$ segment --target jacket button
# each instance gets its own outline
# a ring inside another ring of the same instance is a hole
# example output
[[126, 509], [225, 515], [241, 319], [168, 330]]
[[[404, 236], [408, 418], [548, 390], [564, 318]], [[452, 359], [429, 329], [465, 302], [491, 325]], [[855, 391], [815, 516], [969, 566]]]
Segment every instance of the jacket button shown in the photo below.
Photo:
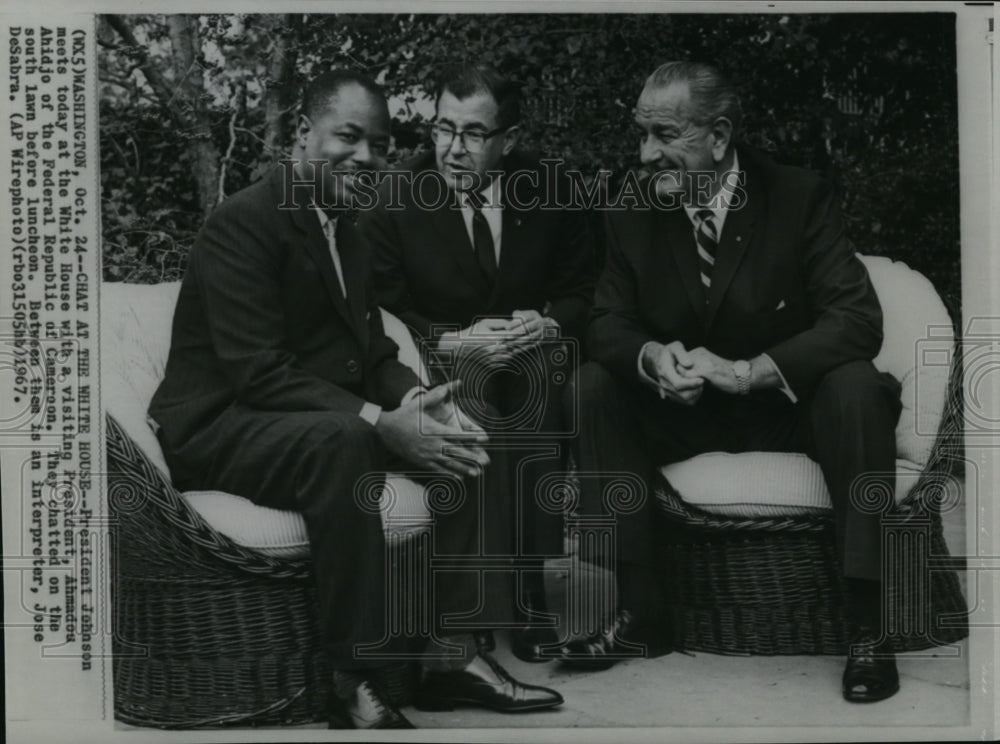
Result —
[[352, 359], [347, 362], [346, 367], [348, 372], [352, 374], [356, 373], [361, 369], [359, 364], [356, 360]]

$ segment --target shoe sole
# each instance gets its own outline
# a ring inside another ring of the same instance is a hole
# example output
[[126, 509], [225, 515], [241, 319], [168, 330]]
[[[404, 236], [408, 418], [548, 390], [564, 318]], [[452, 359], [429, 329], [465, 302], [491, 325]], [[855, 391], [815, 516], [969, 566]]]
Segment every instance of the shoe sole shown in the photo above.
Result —
[[511, 650], [512, 654], [521, 661], [528, 663], [538, 664], [539, 663], [546, 663], [551, 661], [558, 660], [562, 658], [559, 654], [554, 654], [550, 656], [543, 656], [537, 653], [520, 653], [512, 648]]
[[624, 659], [610, 659], [601, 661], [579, 658], [560, 658], [561, 664], [575, 670], [588, 671], [603, 671], [609, 669]]
[[525, 663], [538, 664], [548, 663], [555, 660], [557, 660], [561, 657], [555, 656], [551, 657], [525, 656], [520, 656], [514, 653], [514, 657]]
[[620, 662], [634, 660], [656, 659], [672, 653], [673, 647], [666, 645], [647, 645], [644, 653], [640, 655], [618, 655], [608, 656], [570, 655], [558, 657], [562, 663], [573, 668], [594, 671], [600, 671], [605, 670]]
[[479, 700], [454, 698], [450, 699], [444, 699], [416, 700], [413, 705], [419, 710], [426, 712], [444, 712], [453, 710], [457, 707], [478, 707], [501, 713], [516, 713], [537, 711], [557, 707], [563, 704], [562, 700], [553, 702], [528, 704], [514, 708], [505, 708], [494, 706]]
[[842, 690], [844, 699], [849, 702], [854, 703], [873, 703], [885, 700], [899, 692], [900, 687], [898, 683], [891, 688], [877, 695], [873, 695], [869, 693], [854, 693], [847, 690]]
[[335, 730], [409, 730], [417, 728], [410, 722], [405, 723], [399, 722], [393, 725], [378, 727], [367, 729], [359, 729], [350, 718], [335, 718], [331, 717], [328, 721], [328, 729]]

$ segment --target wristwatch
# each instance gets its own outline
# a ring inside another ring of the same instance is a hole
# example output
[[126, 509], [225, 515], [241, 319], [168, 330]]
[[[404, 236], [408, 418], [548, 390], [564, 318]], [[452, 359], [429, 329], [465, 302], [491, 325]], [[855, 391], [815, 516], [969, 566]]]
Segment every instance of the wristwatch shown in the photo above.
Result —
[[736, 360], [732, 366], [737, 384], [737, 393], [741, 395], [749, 394], [751, 378], [751, 363], [745, 360]]

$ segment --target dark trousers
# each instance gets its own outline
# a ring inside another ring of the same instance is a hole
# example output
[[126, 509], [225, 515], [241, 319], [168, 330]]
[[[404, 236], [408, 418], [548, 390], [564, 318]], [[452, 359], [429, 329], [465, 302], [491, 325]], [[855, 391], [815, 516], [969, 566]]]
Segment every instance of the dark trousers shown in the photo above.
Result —
[[563, 412], [562, 397], [571, 375], [574, 356], [567, 353], [561, 342], [543, 342], [523, 352], [508, 363], [496, 369], [484, 368], [475, 364], [461, 364], [447, 375], [462, 379], [461, 398], [463, 407], [497, 442], [502, 442], [507, 454], [507, 480], [513, 486], [516, 496], [515, 528], [516, 532], [516, 556], [534, 559], [540, 568], [543, 558], [564, 555], [563, 538], [564, 515], [559, 497], [568, 451], [567, 430]]
[[[900, 411], [900, 385], [891, 375], [878, 372], [869, 361], [854, 361], [831, 370], [808, 396], [793, 405], [780, 391], [765, 391], [738, 398], [708, 388], [695, 406], [686, 406], [665, 400], [638, 382], [620, 381], [594, 361], [583, 366], [576, 376], [572, 394], [579, 405], [578, 436], [574, 444], [581, 473], [597, 473], [594, 477], [581, 478], [581, 511], [586, 514], [609, 514], [605, 496], [616, 472], [636, 474], [647, 489], [659, 467], [706, 452], [790, 451], [807, 453], [820, 464], [832, 500], [838, 553], [844, 577], [871, 580], [881, 579], [881, 515], [864, 511], [851, 491], [855, 484], [895, 491], [895, 427]], [[651, 491], [645, 491], [641, 507], [616, 515], [616, 560], [620, 573], [635, 567], [639, 576], [655, 573], [655, 542], [657, 538]], [[643, 588], [621, 581], [621, 604], [627, 608], [642, 606], [655, 614], [659, 600], [654, 587], [644, 588], [654, 596], [639, 596]]]
[[[382, 655], [410, 650], [407, 638], [388, 638], [386, 596], [386, 545], [380, 513], [365, 504], [359, 492], [387, 470], [409, 473], [416, 469], [389, 455], [374, 427], [355, 414], [331, 412], [256, 412], [234, 405], [176, 452], [163, 449], [178, 489], [215, 489], [242, 496], [259, 505], [300, 512], [305, 520], [319, 599], [320, 625], [332, 666], [341, 670], [386, 664], [387, 659], [358, 659], [354, 649], [359, 645], [380, 645]], [[429, 499], [440, 507], [434, 511], [432, 558], [468, 559], [469, 570], [446, 570], [432, 576], [434, 625], [440, 636], [463, 632], [460, 626], [441, 624], [450, 615], [463, 614], [474, 624], [511, 622], [511, 576], [500, 572], [479, 570], [477, 558], [491, 554], [507, 554], [511, 549], [511, 536], [490, 515], [510, 509], [503, 450], [491, 445], [487, 478], [453, 480], [452, 496]]]

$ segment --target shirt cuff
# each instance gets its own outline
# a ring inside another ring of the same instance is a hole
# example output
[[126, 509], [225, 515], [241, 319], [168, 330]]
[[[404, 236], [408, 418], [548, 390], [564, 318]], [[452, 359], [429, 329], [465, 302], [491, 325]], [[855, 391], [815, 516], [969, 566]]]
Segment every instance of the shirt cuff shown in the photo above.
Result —
[[649, 341], [641, 347], [637, 360], [637, 367], [639, 379], [652, 387], [658, 391], [659, 389], [659, 383], [646, 372], [643, 365], [643, 360], [646, 349], [651, 345], [658, 342], [653, 341]]
[[382, 410], [381, 406], [370, 402], [365, 402], [359, 414], [360, 417], [373, 426], [376, 425]]
[[413, 387], [405, 393], [401, 400], [400, 405], [405, 405], [414, 399], [416, 396], [427, 392], [427, 389], [421, 385]]
[[779, 367], [769, 355], [763, 352], [760, 356], [767, 359], [780, 378], [782, 384], [779, 389], [787, 396], [792, 403], [797, 403], [799, 400], [788, 384]]

